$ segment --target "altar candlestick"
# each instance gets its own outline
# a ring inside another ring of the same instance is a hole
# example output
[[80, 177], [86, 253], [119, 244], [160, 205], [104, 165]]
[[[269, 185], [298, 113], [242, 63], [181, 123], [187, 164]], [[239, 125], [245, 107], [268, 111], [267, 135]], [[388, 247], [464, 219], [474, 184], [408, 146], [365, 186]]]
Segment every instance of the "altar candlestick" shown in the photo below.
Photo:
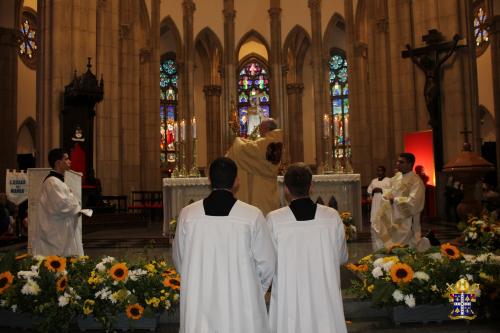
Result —
[[175, 142], [179, 142], [179, 133], [178, 122], [176, 122], [178, 121], [174, 122], [174, 140]]
[[186, 128], [185, 124], [185, 120], [181, 120], [180, 127], [180, 141], [183, 142], [185, 141], [185, 137], [186, 131], [185, 133]]
[[323, 118], [323, 131], [324, 137], [329, 137], [330, 133], [330, 124], [329, 117], [326, 113]]
[[196, 139], [197, 137], [196, 120], [195, 116], [193, 116], [192, 121], [192, 133], [193, 139]]

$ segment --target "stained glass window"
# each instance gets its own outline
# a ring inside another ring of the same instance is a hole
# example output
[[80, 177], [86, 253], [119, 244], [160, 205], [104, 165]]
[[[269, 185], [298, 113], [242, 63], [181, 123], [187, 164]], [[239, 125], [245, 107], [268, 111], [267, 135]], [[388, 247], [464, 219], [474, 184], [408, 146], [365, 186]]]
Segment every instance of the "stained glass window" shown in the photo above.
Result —
[[36, 13], [32, 12], [33, 11], [24, 10], [21, 18], [20, 27], [20, 31], [19, 46], [18, 51], [21, 58], [29, 68], [36, 69], [36, 60], [37, 52], [38, 48], [36, 40], [36, 33], [37, 29], [36, 18]]
[[177, 158], [177, 154], [176, 147], [174, 143], [176, 139], [176, 130], [178, 94], [178, 86], [177, 88], [178, 78], [177, 65], [175, 59], [167, 59], [161, 63], [160, 68], [160, 153], [160, 161], [162, 167], [171, 169]]
[[473, 21], [474, 29], [474, 34], [476, 45], [476, 53], [478, 57], [485, 51], [489, 44], [489, 40], [490, 34], [489, 35], [488, 15], [489, 17], [484, 1], [476, 1], [474, 8], [474, 23]]
[[249, 136], [253, 131], [255, 126], [259, 124], [262, 117], [270, 117], [269, 88], [269, 78], [267, 69], [263, 63], [256, 59], [252, 59], [244, 63], [239, 69], [238, 88], [238, 106], [240, 126], [240, 136], [245, 137]]
[[333, 157], [338, 158], [351, 157], [351, 141], [349, 135], [349, 101], [348, 97], [349, 93], [348, 83], [347, 64], [344, 52], [340, 50], [332, 50], [329, 65], [329, 80], [331, 103], [332, 135], [333, 139]]

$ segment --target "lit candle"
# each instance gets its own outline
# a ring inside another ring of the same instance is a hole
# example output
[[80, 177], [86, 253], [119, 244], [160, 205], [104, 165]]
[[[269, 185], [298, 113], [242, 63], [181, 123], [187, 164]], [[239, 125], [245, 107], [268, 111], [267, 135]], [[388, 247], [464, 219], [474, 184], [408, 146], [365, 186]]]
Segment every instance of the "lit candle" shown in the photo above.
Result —
[[329, 117], [326, 113], [323, 118], [323, 131], [324, 137], [329, 137], [330, 133], [330, 126]]
[[175, 142], [179, 142], [179, 133], [178, 122], [176, 122], [178, 121], [174, 122], [174, 140]]
[[180, 127], [180, 141], [184, 143], [185, 137], [186, 131], [185, 133], [186, 128], [185, 124], [185, 120], [181, 120]]
[[193, 139], [196, 139], [197, 137], [196, 120], [195, 116], [193, 116], [192, 121], [192, 133]]
[[344, 130], [345, 138], [346, 142], [349, 138], [349, 117], [347, 116], [345, 116], [344, 121], [345, 125]]

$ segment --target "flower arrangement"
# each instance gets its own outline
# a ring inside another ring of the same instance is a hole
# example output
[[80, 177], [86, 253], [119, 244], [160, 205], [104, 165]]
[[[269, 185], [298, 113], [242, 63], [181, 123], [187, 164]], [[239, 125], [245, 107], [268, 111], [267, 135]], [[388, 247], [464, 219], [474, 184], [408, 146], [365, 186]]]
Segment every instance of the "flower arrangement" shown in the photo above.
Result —
[[44, 320], [39, 321], [37, 329], [41, 331], [49, 331], [58, 330], [67, 331], [72, 320], [78, 316], [94, 316], [107, 332], [113, 329], [118, 313], [125, 313], [130, 320], [137, 320], [145, 316], [151, 317], [166, 310], [173, 310], [179, 301], [180, 279], [174, 269], [167, 266], [164, 260], [155, 260], [130, 263], [110, 257], [99, 259], [91, 259], [87, 257], [75, 257], [63, 258], [57, 256], [14, 258], [12, 254], [7, 254], [0, 259], [0, 307], [15, 312], [27, 313], [37, 316], [43, 316]]
[[[434, 247], [425, 252], [417, 252], [413, 249], [397, 247], [392, 249], [386, 253], [377, 252], [364, 257], [357, 263], [347, 263], [346, 268], [355, 273], [358, 279], [353, 280], [349, 293], [363, 299], [371, 299], [372, 303], [379, 306], [388, 306], [405, 305], [411, 308], [423, 304], [447, 304], [449, 295], [448, 286], [454, 284], [460, 277], [464, 277], [470, 282], [479, 283], [481, 289], [474, 292], [479, 296], [480, 294], [489, 295], [495, 290], [500, 290], [500, 257], [491, 253], [487, 253], [476, 256], [464, 254], [455, 246], [447, 243], [438, 247]], [[481, 298], [480, 302], [486, 303]], [[493, 301], [497, 302], [496, 296]]]
[[500, 247], [500, 223], [497, 222], [492, 218], [487, 215], [483, 215], [481, 218], [477, 217], [471, 217], [466, 221], [465, 226], [463, 223], [461, 226], [465, 244], [468, 248], [487, 251], [491, 251]]
[[353, 222], [352, 214], [349, 212], [341, 212], [340, 216], [344, 225], [345, 233], [345, 237], [347, 241], [355, 239], [356, 234], [357, 230], [356, 227]]

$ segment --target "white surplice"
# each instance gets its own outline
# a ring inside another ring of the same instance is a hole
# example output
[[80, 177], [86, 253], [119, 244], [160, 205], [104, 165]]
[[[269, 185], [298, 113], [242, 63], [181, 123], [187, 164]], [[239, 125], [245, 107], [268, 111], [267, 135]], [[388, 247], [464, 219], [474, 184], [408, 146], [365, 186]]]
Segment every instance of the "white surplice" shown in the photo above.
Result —
[[275, 267], [275, 254], [269, 228], [260, 210], [239, 200], [233, 206], [229, 216], [206, 216], [204, 210], [202, 199], [182, 209], [178, 221], [172, 252], [174, 263], [181, 276], [181, 301], [180, 308], [181, 314], [180, 333], [234, 333], [238, 332], [255, 333], [265, 333], [270, 331], [264, 296], [271, 283]]
[[79, 201], [72, 193], [66, 184], [56, 177], [52, 176], [46, 179], [42, 186], [38, 212], [38, 225], [33, 239], [32, 250], [33, 255], [39, 255], [46, 256], [50, 255], [69, 256], [83, 256], [82, 234], [79, 225], [78, 215], [81, 209]]
[[303, 221], [297, 221], [289, 207], [285, 207], [272, 212], [266, 217], [271, 227], [273, 239], [277, 252], [277, 269], [273, 281], [270, 310], [270, 317], [271, 329], [273, 333], [333, 333], [343, 333], [347, 332], [343, 308], [340, 281], [340, 265], [344, 264], [348, 258], [344, 226], [337, 211], [332, 208], [317, 204], [315, 220]]
[[[377, 179], [379, 178], [374, 178], [371, 182], [367, 189], [367, 193], [371, 196], [371, 201], [370, 220], [371, 224], [374, 221], [382, 199], [382, 193], [378, 192], [373, 194], [373, 189], [378, 188], [382, 189], [382, 190], [386, 189], [390, 189], [391, 185], [390, 177], [385, 177], [381, 180]], [[372, 245], [374, 250], [378, 250], [379, 248], [383, 247], [382, 241], [378, 237], [377, 233], [371, 228]]]
[[420, 214], [424, 207], [425, 203], [425, 187], [420, 177], [411, 171], [404, 174], [398, 172], [395, 176], [391, 178], [391, 188], [384, 191], [384, 196], [394, 198], [392, 205], [389, 200], [382, 198], [380, 206], [377, 212], [375, 220], [372, 222], [372, 226], [381, 242], [381, 247], [390, 248], [395, 245], [408, 245], [415, 248], [421, 237]]

